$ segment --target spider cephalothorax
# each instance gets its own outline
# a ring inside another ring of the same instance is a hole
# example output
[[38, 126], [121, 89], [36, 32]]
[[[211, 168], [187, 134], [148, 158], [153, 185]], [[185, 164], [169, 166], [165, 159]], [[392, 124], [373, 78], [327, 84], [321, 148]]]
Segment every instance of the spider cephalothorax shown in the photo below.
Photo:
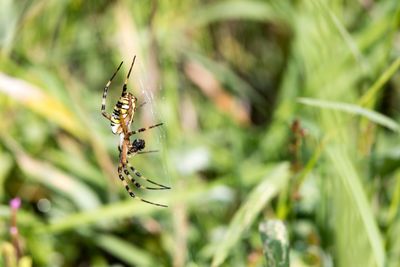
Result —
[[[122, 89], [122, 93], [116, 105], [115, 106], [111, 115], [105, 111], [105, 106], [108, 89], [113, 79], [121, 67], [123, 62], [119, 66], [106, 85], [103, 95], [101, 111], [103, 116], [111, 121], [111, 129], [114, 134], [118, 134], [120, 137], [120, 142], [118, 147], [119, 151], [119, 155], [118, 174], [126, 189], [131, 197], [136, 198], [147, 203], [159, 206], [166, 207], [166, 205], [156, 203], [148, 201], [137, 196], [133, 193], [128, 184], [127, 180], [129, 180], [138, 188], [143, 188], [151, 190], [159, 190], [170, 189], [170, 187], [157, 183], [143, 176], [129, 163], [128, 159], [140, 153], [146, 153], [141, 151], [145, 148], [145, 141], [142, 139], [135, 139], [131, 144], [130, 140], [130, 136], [162, 125], [162, 122], [148, 127], [142, 128], [132, 131], [130, 129], [136, 109], [137, 98], [127, 91], [127, 84], [136, 56], [135, 56], [130, 67], [129, 71]], [[128, 169], [138, 177], [157, 186], [158, 187], [151, 187], [143, 186], [132, 177]]]
[[145, 141], [142, 139], [135, 139], [132, 143], [130, 147], [129, 148], [129, 153], [134, 153], [139, 152], [145, 148]]

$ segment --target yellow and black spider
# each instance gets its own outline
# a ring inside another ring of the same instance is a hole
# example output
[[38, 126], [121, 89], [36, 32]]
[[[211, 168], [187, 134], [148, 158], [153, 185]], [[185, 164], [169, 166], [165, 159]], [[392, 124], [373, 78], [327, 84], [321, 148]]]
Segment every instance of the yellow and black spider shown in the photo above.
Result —
[[[138, 188], [142, 188], [150, 190], [161, 190], [170, 189], [170, 187], [157, 183], [143, 176], [129, 163], [128, 159], [137, 154], [144, 153], [145, 141], [142, 139], [135, 139], [131, 144], [130, 140], [130, 136], [162, 125], [164, 123], [160, 123], [132, 131], [130, 129], [134, 116], [136, 110], [137, 98], [127, 91], [127, 85], [130, 74], [136, 58], [136, 55], [133, 60], [123, 86], [121, 95], [117, 103], [114, 107], [112, 114], [108, 114], [105, 110], [105, 106], [108, 89], [113, 79], [121, 67], [123, 63], [122, 61], [119, 66], [106, 85], [103, 94], [101, 111], [103, 116], [111, 121], [111, 129], [114, 134], [118, 134], [120, 138], [118, 149], [119, 149], [119, 155], [118, 174], [127, 191], [132, 198], [136, 198], [142, 201], [156, 206], [167, 207], [166, 205], [155, 203], [141, 198], [135, 195], [130, 188], [124, 175]], [[157, 187], [153, 187], [143, 186], [132, 177], [129, 172], [128, 167], [136, 176], [150, 183], [159, 186]]]

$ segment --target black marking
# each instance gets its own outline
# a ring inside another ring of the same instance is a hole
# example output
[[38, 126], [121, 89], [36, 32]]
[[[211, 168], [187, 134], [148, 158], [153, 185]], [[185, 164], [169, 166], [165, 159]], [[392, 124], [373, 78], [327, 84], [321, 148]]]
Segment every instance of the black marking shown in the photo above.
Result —
[[136, 54], [133, 59], [132, 63], [129, 70], [127, 77], [129, 79], [133, 65], [134, 65], [136, 57]]
[[132, 63], [128, 72], [127, 77], [123, 86], [122, 95], [125, 95], [126, 93], [127, 87], [127, 83], [129, 79], [133, 65], [134, 65], [136, 57], [136, 54], [133, 59]]
[[155, 153], [160, 151], [158, 150], [149, 150], [145, 151], [140, 151], [136, 153], [138, 154], [142, 154]]
[[162, 207], [169, 207], [166, 205], [160, 204], [148, 201], [144, 199], [140, 199], [141, 201], [146, 203]]
[[103, 94], [102, 105], [101, 112], [102, 110], [102, 115], [109, 120], [111, 119], [109, 114], [106, 113], [105, 109], [105, 105], [107, 93], [109, 87], [113, 79], [121, 67], [123, 63], [123, 61], [122, 61], [115, 72], [114, 73], [111, 77], [109, 81], [107, 83], [104, 89]]
[[123, 63], [123, 62], [122, 60], [119, 66], [115, 72], [112, 76], [109, 81], [111, 84], [111, 82], [121, 67]]
[[149, 129], [150, 129], [163, 125], [163, 123], [158, 123], [158, 124], [143, 128], [141, 128], [137, 130], [132, 131], [128, 133], [129, 136], [132, 135], [145, 131]]
[[140, 188], [142, 187], [140, 183], [139, 183], [129, 174], [128, 170], [124, 169], [124, 172], [125, 174], [136, 187], [136, 188]]
[[131, 176], [127, 169], [124, 169], [124, 172], [125, 174], [135, 186], [136, 188], [141, 189], [139, 188], [144, 188], [150, 190], [164, 190], [169, 189], [171, 188], [163, 187], [165, 186], [159, 187], [150, 187], [144, 186], [144, 187]]
[[[136, 176], [145, 180], [148, 182], [158, 186], [161, 187], [156, 189], [154, 188], [151, 189], [155, 190], [160, 190], [167, 189], [171, 189], [171, 187], [163, 185], [159, 183], [153, 181], [141, 175], [129, 162], [128, 165], [131, 170]], [[150, 189], [149, 187], [148, 189]]]

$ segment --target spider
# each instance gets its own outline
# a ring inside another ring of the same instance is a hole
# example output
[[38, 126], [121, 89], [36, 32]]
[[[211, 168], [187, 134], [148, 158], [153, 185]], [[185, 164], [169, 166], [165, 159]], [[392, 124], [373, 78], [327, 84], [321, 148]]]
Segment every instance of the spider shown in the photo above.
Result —
[[[129, 186], [126, 177], [134, 184], [136, 188], [142, 188], [150, 190], [161, 190], [170, 189], [170, 187], [160, 184], [149, 179], [142, 175], [129, 163], [128, 159], [138, 154], [149, 152], [152, 151], [142, 151], [145, 147], [145, 141], [142, 139], [135, 139], [131, 144], [130, 140], [130, 136], [162, 125], [164, 123], [160, 123], [132, 131], [130, 129], [137, 106], [137, 98], [127, 91], [127, 85], [132, 68], [135, 62], [136, 56], [134, 56], [133, 60], [123, 86], [121, 95], [117, 103], [114, 107], [112, 114], [108, 114], [105, 110], [105, 106], [108, 89], [113, 79], [121, 67], [124, 61], [122, 61], [104, 88], [101, 111], [103, 116], [110, 121], [113, 134], [119, 135], [120, 139], [118, 148], [120, 153], [119, 154], [118, 175], [128, 193], [132, 198], [136, 198], [143, 202], [162, 207], [167, 207], [166, 205], [153, 202], [146, 200], [135, 195]], [[138, 177], [152, 184], [158, 187], [153, 187], [143, 186], [132, 177], [128, 169]]]

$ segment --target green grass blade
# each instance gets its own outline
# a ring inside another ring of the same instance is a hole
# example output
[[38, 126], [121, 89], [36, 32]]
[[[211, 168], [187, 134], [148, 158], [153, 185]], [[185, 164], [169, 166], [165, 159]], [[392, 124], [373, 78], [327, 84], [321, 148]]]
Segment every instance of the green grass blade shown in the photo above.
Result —
[[397, 58], [381, 75], [377, 80], [366, 92], [361, 98], [359, 102], [360, 105], [365, 106], [370, 106], [376, 101], [377, 95], [381, 89], [382, 89], [384, 84], [394, 75], [399, 68], [400, 66], [400, 58]]
[[275, 167], [271, 172], [267, 174], [265, 178], [250, 194], [247, 200], [236, 213], [224, 237], [219, 244], [219, 245], [215, 252], [212, 262], [212, 267], [220, 266], [225, 260], [233, 246], [239, 241], [241, 234], [249, 228], [254, 221], [256, 217], [270, 200], [285, 186], [290, 176], [289, 166], [287, 163], [283, 163]]
[[139, 248], [130, 243], [112, 235], [96, 235], [95, 240], [97, 245], [109, 253], [125, 262], [134, 266], [144, 266], [142, 267], [151, 266], [161, 266], [155, 262], [155, 258], [146, 251]]
[[357, 45], [357, 44], [351, 35], [347, 30], [345, 26], [343, 23], [332, 10], [326, 4], [321, 1], [317, 1], [313, 2], [316, 3], [321, 9], [331, 20], [331, 21], [345, 43], [351, 53], [360, 65], [365, 71], [369, 70], [369, 66], [368, 66], [366, 61]]
[[[204, 194], [206, 193], [206, 189], [201, 186], [197, 186], [197, 187], [189, 191], [182, 192], [182, 194], [176, 193], [171, 197], [169, 201], [164, 198], [164, 194], [157, 197], [152, 196], [151, 200], [155, 202], [164, 203], [168, 203], [171, 207], [166, 208], [162, 208], [147, 204], [131, 198], [129, 198], [125, 201], [122, 201], [109, 204], [93, 210], [77, 213], [55, 220], [46, 226], [36, 228], [37, 232], [57, 233], [72, 230], [78, 229], [81, 227], [94, 224], [98, 224], [100, 217], [102, 222], [110, 221], [129, 217], [153, 214], [157, 212], [169, 212], [174, 203], [184, 202], [192, 206], [198, 204], [199, 199], [204, 199]], [[172, 196], [167, 193], [166, 192], [165, 197]]]
[[0, 92], [17, 101], [34, 112], [55, 123], [78, 138], [85, 140], [87, 139], [87, 133], [84, 127], [78, 121], [75, 116], [68, 107], [67, 107], [57, 99], [47, 94], [42, 90], [29, 82], [6, 75], [0, 72]]
[[[335, 175], [333, 183], [337, 185], [337, 192], [334, 196], [335, 210], [336, 217], [333, 221], [337, 234], [338, 249], [341, 250], [341, 253], [348, 256], [342, 259], [345, 266], [349, 266], [350, 261], [356, 266], [373, 266], [384, 267], [385, 257], [384, 247], [378, 227], [371, 208], [356, 170], [353, 165], [350, 156], [338, 145], [328, 147], [327, 153], [332, 167], [332, 174]], [[356, 253], [357, 255], [350, 256], [349, 253]], [[358, 254], [361, 248], [364, 253]]]
[[132, 216], [137, 216], [154, 213], [158, 207], [153, 207], [139, 201], [129, 199], [126, 201], [113, 203], [94, 210], [79, 213], [75, 213], [65, 217], [55, 220], [48, 225], [44, 227], [40, 227], [36, 229], [39, 233], [43, 231], [50, 233], [56, 233], [78, 228], [86, 225], [99, 223], [99, 218], [101, 218], [103, 222], [109, 220], [122, 218], [126, 218]]
[[2, 136], [2, 138], [6, 144], [14, 153], [18, 164], [22, 171], [29, 177], [37, 182], [46, 186], [57, 192], [61, 193], [65, 195], [81, 209], [88, 210], [98, 207], [100, 204], [99, 198], [91, 188], [74, 177], [50, 164], [46, 162], [35, 159], [28, 154], [12, 139], [6, 136]]
[[307, 105], [324, 109], [329, 109], [341, 111], [351, 114], [355, 115], [359, 115], [364, 117], [379, 125], [383, 126], [396, 132], [400, 132], [400, 125], [392, 119], [372, 110], [367, 109], [353, 104], [344, 103], [340, 102], [328, 101], [316, 99], [306, 98], [298, 98], [299, 103]]
[[[269, 3], [258, 1], [224, 1], [222, 2], [216, 2], [208, 5], [196, 11], [195, 15], [192, 20], [191, 27], [197, 27], [206, 25], [217, 21], [233, 19], [246, 19], [260, 21], [272, 20], [277, 19], [277, 13], [273, 9]], [[229, 12], [225, 11], [229, 10]]]

